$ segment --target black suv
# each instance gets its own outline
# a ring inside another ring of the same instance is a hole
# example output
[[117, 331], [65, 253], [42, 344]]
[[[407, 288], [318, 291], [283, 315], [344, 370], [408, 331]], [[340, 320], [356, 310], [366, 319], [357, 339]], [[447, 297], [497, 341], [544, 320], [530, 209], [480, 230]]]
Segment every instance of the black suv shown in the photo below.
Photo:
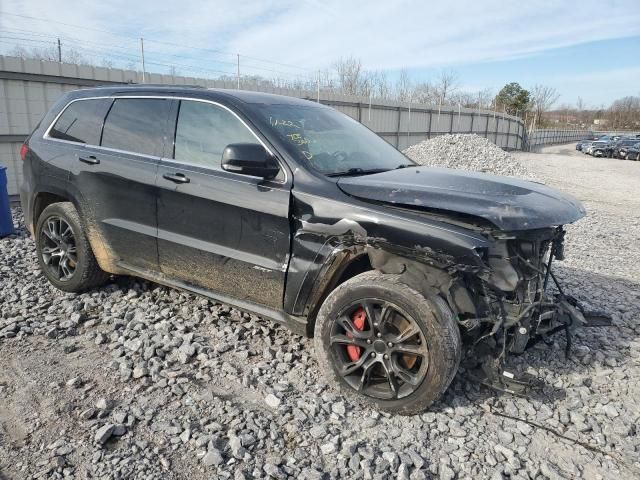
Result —
[[490, 384], [523, 383], [503, 366], [509, 353], [519, 353], [544, 335], [587, 321], [572, 297], [544, 293], [549, 281], [556, 281], [551, 270], [552, 258], [563, 259], [563, 226], [586, 215], [580, 202], [542, 184], [485, 174], [417, 166], [388, 143], [350, 117], [313, 102], [269, 94], [184, 87], [128, 86], [81, 90], [64, 94], [20, 149], [25, 168], [21, 199], [27, 225], [34, 236], [40, 268], [53, 286], [72, 293], [100, 286], [112, 275], [132, 275], [199, 294], [285, 324], [297, 333], [314, 336], [319, 365], [327, 379], [347, 394], [392, 412], [407, 413], [423, 410], [444, 393], [457, 371], [464, 345], [476, 345], [472, 358], [480, 379]]

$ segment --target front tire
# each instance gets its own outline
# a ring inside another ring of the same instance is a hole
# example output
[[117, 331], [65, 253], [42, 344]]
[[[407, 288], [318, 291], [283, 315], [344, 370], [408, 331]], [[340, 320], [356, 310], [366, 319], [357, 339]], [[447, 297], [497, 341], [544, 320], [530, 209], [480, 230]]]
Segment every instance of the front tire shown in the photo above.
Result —
[[109, 275], [100, 269], [87, 238], [83, 230], [79, 215], [72, 203], [68, 202], [61, 202], [48, 205], [38, 218], [35, 233], [36, 248], [39, 265], [47, 280], [58, 289], [69, 292], [81, 292], [101, 285], [108, 280]]
[[331, 292], [321, 307], [316, 320], [314, 340], [319, 366], [326, 379], [350, 399], [393, 413], [412, 414], [425, 410], [444, 393], [456, 374], [461, 356], [461, 336], [453, 314], [445, 301], [437, 295], [426, 296], [401, 281], [400, 276], [372, 271], [353, 277]]

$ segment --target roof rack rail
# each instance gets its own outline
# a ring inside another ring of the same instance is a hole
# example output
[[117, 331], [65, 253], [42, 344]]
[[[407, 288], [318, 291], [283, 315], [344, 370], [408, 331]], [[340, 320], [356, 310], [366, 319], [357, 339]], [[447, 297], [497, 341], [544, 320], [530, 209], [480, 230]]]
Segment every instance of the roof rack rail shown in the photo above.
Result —
[[159, 84], [143, 83], [145, 84], [139, 83], [126, 83], [121, 85], [122, 86], [130, 87], [143, 88], [149, 87], [156, 88], [160, 87], [167, 88], [198, 88], [205, 89], [208, 88], [202, 85], [190, 84]]

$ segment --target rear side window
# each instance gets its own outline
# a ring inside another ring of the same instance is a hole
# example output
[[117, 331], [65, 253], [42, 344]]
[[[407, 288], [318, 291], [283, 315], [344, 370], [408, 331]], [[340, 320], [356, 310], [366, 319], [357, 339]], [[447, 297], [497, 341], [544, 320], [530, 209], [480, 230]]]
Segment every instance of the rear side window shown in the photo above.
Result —
[[234, 143], [259, 143], [250, 130], [234, 115], [224, 108], [207, 103], [192, 101], [181, 101], [176, 129], [174, 159], [198, 165], [220, 168], [223, 150], [228, 145]]
[[100, 134], [103, 120], [110, 102], [108, 99], [92, 99], [88, 100], [77, 100], [69, 105], [58, 119], [49, 133], [49, 136], [58, 139], [89, 144], [98, 145], [100, 141]]
[[170, 104], [170, 100], [160, 99], [116, 99], [105, 120], [101, 146], [148, 155], [161, 156], [163, 147], [163, 136]]

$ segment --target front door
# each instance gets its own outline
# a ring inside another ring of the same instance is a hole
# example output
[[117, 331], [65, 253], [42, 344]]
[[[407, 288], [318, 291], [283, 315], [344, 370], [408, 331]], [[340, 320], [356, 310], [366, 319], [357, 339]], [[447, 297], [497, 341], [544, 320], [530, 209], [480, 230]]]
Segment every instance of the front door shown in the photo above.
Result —
[[169, 277], [208, 291], [224, 301], [225, 297], [278, 309], [282, 308], [285, 276], [289, 255], [290, 242], [289, 209], [290, 181], [286, 181], [284, 171], [276, 179], [269, 181], [259, 178], [227, 172], [221, 169], [221, 157], [225, 146], [234, 143], [260, 143], [257, 137], [236, 114], [225, 107], [210, 102], [191, 100], [176, 101], [174, 153], [161, 160], [158, 175], [158, 252], [161, 271]]

